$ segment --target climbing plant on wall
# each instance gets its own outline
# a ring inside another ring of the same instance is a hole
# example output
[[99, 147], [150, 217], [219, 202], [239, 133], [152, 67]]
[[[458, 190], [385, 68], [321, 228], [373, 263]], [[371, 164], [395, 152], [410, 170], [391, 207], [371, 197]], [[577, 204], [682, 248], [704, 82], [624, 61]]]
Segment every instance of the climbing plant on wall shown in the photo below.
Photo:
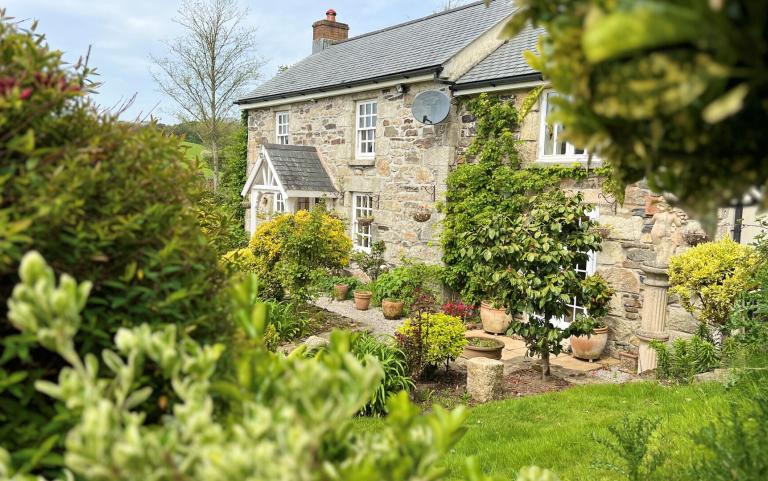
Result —
[[536, 90], [523, 100], [519, 112], [511, 101], [483, 94], [469, 102], [468, 109], [476, 118], [476, 136], [466, 152], [462, 163], [448, 175], [446, 199], [442, 207], [445, 214], [442, 236], [443, 260], [446, 266], [445, 279], [447, 284], [461, 293], [465, 300], [475, 302], [485, 299], [495, 301], [492, 284], [481, 266], [486, 262], [483, 249], [478, 248], [474, 234], [491, 219], [503, 216], [513, 219], [528, 212], [532, 208], [531, 195], [558, 188], [564, 179], [583, 180], [592, 175], [605, 175], [607, 168], [588, 170], [580, 166], [554, 166], [542, 168], [522, 168], [516, 131], [524, 115], [536, 101], [541, 90]]
[[[510, 37], [529, 22], [546, 28], [547, 34], [541, 37], [537, 55], [528, 52], [528, 63], [542, 74], [561, 95], [556, 101], [554, 116], [564, 124], [567, 140], [612, 162], [616, 181], [625, 186], [645, 178], [652, 189], [673, 194], [680, 205], [703, 220], [714, 220], [715, 208], [740, 198], [754, 187], [768, 188], [768, 139], [763, 130], [768, 116], [768, 75], [768, 58], [764, 53], [768, 48], [768, 3], [763, 0], [676, 1], [644, 0], [623, 1], [583, 0], [556, 2], [545, 0], [521, 0], [515, 3], [519, 9], [505, 31]], [[768, 196], [762, 196], [763, 207], [768, 206]]]

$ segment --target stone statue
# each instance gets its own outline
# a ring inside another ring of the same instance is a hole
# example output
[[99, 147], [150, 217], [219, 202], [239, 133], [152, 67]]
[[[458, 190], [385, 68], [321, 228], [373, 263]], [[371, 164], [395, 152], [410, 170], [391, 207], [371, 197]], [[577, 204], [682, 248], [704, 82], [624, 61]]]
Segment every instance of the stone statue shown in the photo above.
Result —
[[675, 249], [679, 244], [678, 236], [673, 235], [676, 229], [683, 225], [678, 215], [673, 212], [667, 203], [660, 203], [658, 207], [658, 212], [653, 215], [652, 222], [651, 238], [654, 246], [654, 250], [656, 254], [655, 265], [662, 267], [668, 266], [670, 259], [674, 253]]

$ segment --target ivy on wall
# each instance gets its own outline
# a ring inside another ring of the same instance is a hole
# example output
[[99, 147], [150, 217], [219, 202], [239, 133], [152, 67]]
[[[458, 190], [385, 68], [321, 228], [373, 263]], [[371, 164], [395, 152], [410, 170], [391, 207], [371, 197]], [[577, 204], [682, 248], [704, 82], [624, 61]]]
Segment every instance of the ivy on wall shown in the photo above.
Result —
[[531, 198], [537, 194], [559, 188], [564, 179], [582, 181], [590, 177], [607, 175], [608, 167], [589, 170], [580, 165], [523, 168], [518, 148], [521, 141], [517, 139], [516, 131], [529, 111], [538, 99], [542, 89], [536, 89], [523, 100], [519, 111], [511, 101], [483, 94], [468, 102], [468, 109], [476, 118], [476, 136], [464, 155], [466, 160], [448, 175], [446, 200], [442, 206], [445, 215], [444, 226], [441, 238], [446, 283], [461, 294], [465, 301], [493, 300], [491, 281], [482, 267], [484, 251], [477, 244], [473, 236], [493, 219], [504, 217], [513, 219], [526, 214], [531, 208]]

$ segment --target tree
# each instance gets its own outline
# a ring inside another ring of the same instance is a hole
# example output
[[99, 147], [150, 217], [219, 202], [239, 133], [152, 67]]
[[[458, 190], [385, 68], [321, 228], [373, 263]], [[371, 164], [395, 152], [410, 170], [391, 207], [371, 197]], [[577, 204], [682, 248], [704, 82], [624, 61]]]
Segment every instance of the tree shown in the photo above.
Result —
[[[669, 194], [670, 199], [703, 219], [712, 232], [715, 208], [740, 200], [754, 188], [768, 188], [768, 138], [763, 131], [768, 118], [768, 56], [761, 54], [768, 50], [768, 3], [763, 0], [678, 0], [673, 2], [657, 0], [618, 1], [582, 0], [555, 2], [544, 0], [519, 0], [519, 10], [504, 32], [511, 36], [528, 22], [546, 27], [548, 34], [541, 37], [538, 55], [528, 54], [528, 62], [545, 76], [562, 96], [557, 99], [554, 119], [563, 124], [569, 140], [608, 161], [621, 188], [645, 178], [652, 189]], [[768, 196], [763, 196], [762, 205], [768, 207]]]
[[589, 230], [595, 223], [587, 217], [589, 207], [582, 203], [581, 195], [571, 195], [556, 187], [542, 193], [529, 196], [519, 215], [511, 216], [504, 211], [489, 217], [469, 239], [481, 253], [484, 262], [477, 266], [477, 274], [490, 280], [491, 295], [505, 306], [510, 313], [528, 312], [528, 322], [513, 322], [509, 331], [524, 337], [530, 355], [542, 356], [542, 379], [550, 375], [550, 354], [558, 355], [562, 351], [561, 341], [571, 335], [588, 334], [593, 328], [592, 322], [586, 317], [572, 319], [568, 327], [563, 329], [556, 326], [553, 320], [566, 317], [571, 309], [569, 305], [574, 299], [582, 306], [585, 302], [585, 281], [573, 268], [578, 264], [585, 264], [589, 251], [600, 251], [600, 238]]
[[256, 43], [253, 28], [243, 25], [243, 20], [247, 15], [247, 10], [239, 7], [236, 0], [184, 0], [174, 21], [184, 29], [184, 34], [167, 42], [168, 54], [162, 57], [151, 56], [156, 68], [151, 72], [161, 91], [170, 97], [177, 105], [177, 114], [181, 119], [198, 122], [201, 130], [200, 135], [211, 152], [213, 175], [213, 189], [218, 191], [220, 174], [219, 150], [224, 132], [224, 125], [232, 110], [234, 101], [242, 94], [245, 87], [257, 79], [262, 62], [253, 47]]

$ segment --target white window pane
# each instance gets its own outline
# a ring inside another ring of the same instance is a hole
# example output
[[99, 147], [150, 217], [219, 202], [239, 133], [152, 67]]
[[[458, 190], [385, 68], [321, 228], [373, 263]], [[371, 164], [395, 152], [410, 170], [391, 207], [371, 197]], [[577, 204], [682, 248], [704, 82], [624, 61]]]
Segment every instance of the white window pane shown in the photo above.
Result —
[[372, 103], [372, 112], [374, 115], [377, 114], [377, 103], [373, 102], [375, 103]]

